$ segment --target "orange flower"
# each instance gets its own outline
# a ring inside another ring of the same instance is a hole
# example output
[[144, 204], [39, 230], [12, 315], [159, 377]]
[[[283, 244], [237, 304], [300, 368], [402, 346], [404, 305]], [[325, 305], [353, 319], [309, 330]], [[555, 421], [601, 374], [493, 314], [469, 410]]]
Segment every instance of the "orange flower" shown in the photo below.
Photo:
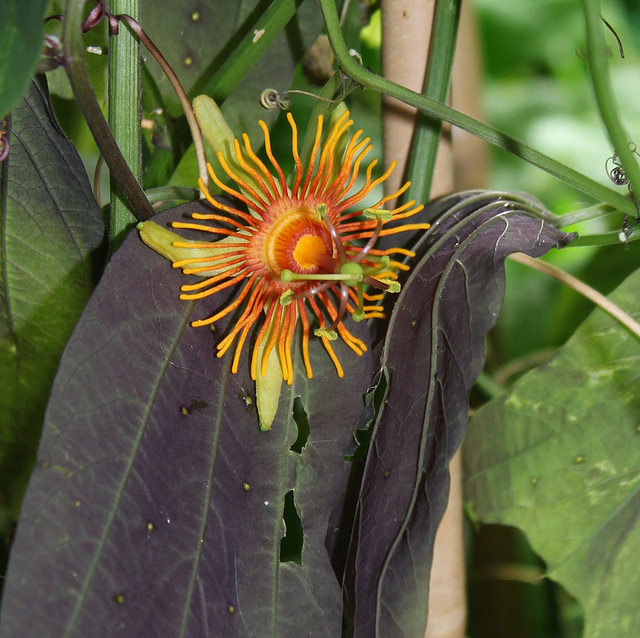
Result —
[[[320, 338], [340, 377], [344, 371], [330, 343], [339, 336], [359, 356], [366, 350], [365, 344], [350, 333], [343, 323], [350, 314], [355, 321], [384, 316], [380, 304], [384, 291], [399, 292], [396, 271], [408, 267], [389, 258], [391, 254], [414, 255], [405, 249], [380, 250], [374, 247], [379, 237], [430, 227], [422, 223], [388, 227], [391, 222], [410, 218], [423, 208], [410, 202], [390, 211], [380, 208], [404, 192], [410, 183], [365, 210], [353, 208], [390, 175], [395, 163], [380, 178], [372, 179], [375, 159], [366, 168], [364, 184], [351, 196], [362, 161], [373, 146], [360, 129], [347, 141], [343, 158], [340, 149], [352, 121], [347, 110], [336, 122], [322, 142], [323, 119], [320, 115], [307, 169], [303, 168], [298, 149], [297, 129], [291, 113], [286, 114], [292, 130], [292, 150], [295, 167], [292, 183], [287, 184], [283, 170], [273, 155], [267, 125], [261, 121], [270, 168], [256, 156], [246, 134], [234, 141], [235, 161], [233, 166], [218, 152], [220, 166], [238, 187], [228, 187], [208, 165], [212, 180], [220, 189], [246, 205], [249, 213], [214, 200], [200, 179], [200, 188], [216, 212], [192, 215], [195, 220], [213, 222], [212, 224], [174, 222], [172, 227], [197, 230], [223, 237], [220, 242], [173, 242], [175, 248], [218, 249], [211, 255], [181, 259], [173, 264], [187, 274], [205, 276], [200, 282], [182, 285], [181, 299], [202, 299], [236, 284], [241, 286], [234, 301], [208, 318], [193, 321], [193, 327], [212, 324], [242, 306], [241, 314], [217, 347], [220, 358], [236, 343], [232, 371], [237, 372], [243, 346], [252, 328], [260, 323], [251, 359], [251, 378], [266, 375], [268, 357], [275, 348], [284, 379], [290, 384], [293, 380], [292, 343], [297, 324], [302, 325], [302, 355], [308, 378], [313, 377], [308, 348], [311, 329], [309, 309], [319, 326], [313, 333]], [[379, 294], [368, 294], [365, 289], [378, 289]]]

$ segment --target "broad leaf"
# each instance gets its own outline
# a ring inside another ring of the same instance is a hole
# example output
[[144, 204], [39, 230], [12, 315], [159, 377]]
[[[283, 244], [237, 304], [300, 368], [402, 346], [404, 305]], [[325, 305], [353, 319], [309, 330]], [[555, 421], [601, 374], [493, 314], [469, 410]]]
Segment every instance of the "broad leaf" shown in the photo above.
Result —
[[[237, 375], [230, 374], [231, 357], [216, 358], [214, 344], [227, 329], [221, 321], [213, 335], [208, 328], [192, 328], [188, 322], [222, 306], [224, 294], [194, 304], [178, 300], [179, 287], [186, 279], [132, 234], [111, 260], [66, 349], [51, 396], [37, 464], [25, 498], [6, 583], [0, 630], [3, 637], [20, 636], [247, 636], [340, 635], [343, 596], [325, 544], [333, 548], [336, 529], [328, 529], [329, 519], [338, 521], [350, 466], [344, 459], [355, 447], [353, 432], [364, 406], [362, 397], [373, 376], [370, 360], [338, 346], [346, 377], [340, 381], [317, 339], [310, 346], [315, 378], [310, 381], [298, 370], [292, 388], [283, 388], [278, 414], [270, 432], [260, 432], [246, 352]], [[303, 539], [297, 562], [281, 562], [280, 547], [286, 498], [290, 501], [286, 537], [295, 543], [291, 511], [294, 506], [301, 521]], [[291, 449], [298, 436], [292, 414], [297, 394], [309, 419], [310, 435]], [[179, 217], [180, 209], [161, 214], [159, 223]], [[192, 212], [195, 204], [180, 210]]]
[[0, 121], [5, 117], [21, 97], [27, 88], [30, 79], [34, 71], [43, 43], [43, 17], [48, 0], [31, 0], [27, 10], [23, 0], [2, 0], [2, 17], [0, 21]]
[[375, 425], [360, 494], [356, 527], [347, 574], [347, 593], [356, 636], [422, 637], [426, 623], [429, 576], [434, 536], [448, 499], [449, 483], [448, 462], [462, 440], [467, 423], [469, 391], [484, 365], [484, 337], [497, 318], [504, 290], [504, 258], [516, 250], [538, 257], [554, 246], [562, 246], [572, 238], [551, 226], [540, 206], [527, 199], [515, 200], [493, 193], [459, 195], [436, 203], [427, 213], [447, 210], [433, 227], [421, 252], [423, 256], [407, 283], [395, 307], [386, 338], [382, 368], [388, 388], [382, 411]]
[[[548, 364], [527, 374], [517, 382], [508, 396], [492, 401], [473, 418], [465, 445], [468, 477], [465, 486], [475, 516], [481, 521], [514, 525], [524, 530], [534, 548], [548, 565], [548, 575], [564, 585], [583, 605], [585, 616], [585, 638], [638, 635], [640, 631], [638, 604], [640, 585], [637, 576], [637, 558], [640, 551], [640, 431], [638, 427], [640, 410], [640, 382], [638, 375], [640, 344], [636, 338], [602, 311], [596, 309]], [[636, 271], [609, 298], [636, 318], [640, 315], [640, 272]]]
[[61, 132], [50, 108], [45, 84], [34, 80], [25, 96], [12, 112], [10, 135], [10, 155], [0, 167], [0, 210], [2, 218], [0, 285], [0, 465], [0, 492], [3, 504], [15, 517], [35, 455], [48, 395], [63, 348], [93, 288], [98, 262], [96, 252], [102, 243], [103, 225], [101, 213], [95, 201], [81, 160], [72, 144]]

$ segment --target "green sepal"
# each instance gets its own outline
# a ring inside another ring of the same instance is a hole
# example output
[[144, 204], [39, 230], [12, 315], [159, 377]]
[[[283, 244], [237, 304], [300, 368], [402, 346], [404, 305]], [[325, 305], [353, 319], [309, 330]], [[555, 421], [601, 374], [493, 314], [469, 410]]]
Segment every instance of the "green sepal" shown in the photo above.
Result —
[[261, 431], [266, 431], [270, 430], [277, 412], [283, 381], [283, 376], [281, 367], [277, 352], [277, 348], [273, 348], [270, 353], [267, 363], [266, 375], [262, 376], [260, 370], [264, 353], [264, 347], [268, 340], [264, 339], [259, 345], [258, 364], [258, 368], [256, 382], [256, 404], [258, 413], [259, 425]]

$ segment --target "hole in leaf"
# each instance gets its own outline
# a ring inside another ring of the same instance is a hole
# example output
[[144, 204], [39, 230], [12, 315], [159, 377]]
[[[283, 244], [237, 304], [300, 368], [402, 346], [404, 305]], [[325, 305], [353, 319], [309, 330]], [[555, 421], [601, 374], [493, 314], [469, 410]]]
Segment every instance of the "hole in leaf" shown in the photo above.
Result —
[[297, 428], [298, 435], [296, 440], [291, 447], [291, 451], [301, 454], [308, 440], [310, 432], [310, 428], [307, 413], [299, 396], [294, 399], [293, 410], [293, 418]]
[[291, 489], [285, 496], [283, 514], [284, 535], [281, 539], [280, 546], [280, 562], [293, 562], [302, 565], [302, 549], [304, 541], [304, 534], [301, 521], [294, 502], [294, 493]]
[[354, 462], [364, 461], [368, 451], [375, 421], [377, 416], [383, 405], [384, 400], [386, 396], [388, 385], [386, 375], [381, 372], [377, 385], [366, 394], [365, 399], [365, 403], [370, 411], [370, 415], [364, 427], [358, 426], [354, 432], [354, 436], [358, 445], [353, 454], [344, 457], [347, 462]]

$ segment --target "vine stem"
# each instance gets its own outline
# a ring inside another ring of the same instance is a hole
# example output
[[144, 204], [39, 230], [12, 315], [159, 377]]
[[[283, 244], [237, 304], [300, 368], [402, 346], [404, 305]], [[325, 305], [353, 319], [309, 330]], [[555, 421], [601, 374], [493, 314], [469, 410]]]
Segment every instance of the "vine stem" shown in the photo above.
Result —
[[640, 339], [640, 324], [627, 313], [599, 292], [571, 275], [548, 263], [521, 253], [515, 253], [510, 255], [510, 259], [516, 262], [527, 266], [545, 274], [559, 281], [572, 288], [577, 292], [595, 304], [624, 326], [636, 336]]
[[492, 127], [445, 105], [381, 77], [361, 66], [351, 57], [343, 38], [334, 0], [319, 0], [324, 18], [328, 36], [336, 59], [342, 71], [363, 87], [381, 92], [415, 107], [429, 115], [447, 122], [515, 155], [561, 180], [597, 201], [605, 202], [624, 213], [635, 216], [637, 212], [633, 203], [626, 197], [601, 184]]
[[100, 152], [121, 189], [137, 219], [143, 221], [153, 216], [154, 210], [128, 165], [103, 115], [92, 88], [88, 74], [83, 62], [82, 33], [83, 11], [85, 0], [69, 0], [63, 28], [64, 60], [65, 69], [75, 96], [89, 128]]
[[[585, 19], [586, 33], [586, 54], [597, 104], [610, 140], [621, 162], [633, 193], [640, 193], [640, 168], [637, 163], [630, 147], [631, 139], [620, 120], [608, 69], [608, 50], [604, 35], [604, 24], [601, 17], [599, 0], [582, 0]], [[635, 217], [639, 216], [636, 210]]]
[[[139, 114], [141, 89], [140, 80], [140, 45], [134, 35], [125, 31], [118, 38], [110, 37], [108, 52], [109, 70], [108, 83], [108, 121], [115, 140], [123, 156], [137, 183], [141, 183], [142, 169], [141, 127]], [[117, 177], [111, 172], [110, 187], [110, 197], [109, 250], [111, 254], [117, 249], [124, 238], [128, 229], [135, 225], [135, 216], [122, 192]], [[110, 0], [114, 11], [131, 13], [137, 17], [139, 13], [139, 0]]]

